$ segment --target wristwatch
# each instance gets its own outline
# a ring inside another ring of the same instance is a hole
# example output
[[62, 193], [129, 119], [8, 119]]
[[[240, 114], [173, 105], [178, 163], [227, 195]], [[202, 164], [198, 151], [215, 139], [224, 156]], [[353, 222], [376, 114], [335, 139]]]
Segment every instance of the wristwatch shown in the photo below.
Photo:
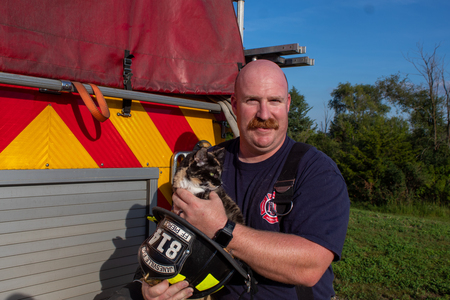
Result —
[[228, 246], [229, 243], [233, 237], [232, 233], [234, 229], [235, 225], [234, 221], [228, 220], [224, 228], [221, 229], [216, 232], [214, 237], [213, 240], [218, 243], [218, 244], [224, 248]]

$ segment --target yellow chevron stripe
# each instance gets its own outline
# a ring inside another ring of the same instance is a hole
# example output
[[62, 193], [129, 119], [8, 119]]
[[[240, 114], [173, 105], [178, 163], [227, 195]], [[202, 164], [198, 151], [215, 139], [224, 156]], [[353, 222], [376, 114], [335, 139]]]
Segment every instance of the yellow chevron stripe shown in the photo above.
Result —
[[0, 154], [0, 165], [2, 169], [54, 169], [77, 168], [98, 168], [98, 166], [78, 140], [51, 106], [47, 106]]
[[212, 144], [210, 145], [215, 145], [225, 140], [221, 138], [221, 129], [219, 123], [212, 123], [215, 119], [212, 114], [207, 111], [203, 110], [198, 110], [190, 108], [186, 109], [180, 107], [181, 110], [187, 121], [196, 135], [199, 140], [206, 140]]
[[128, 118], [116, 116], [122, 109], [122, 100], [114, 101], [108, 99], [107, 103], [109, 107], [111, 115], [110, 119], [113, 124], [143, 167], [168, 167], [172, 153], [169, 147], [161, 135], [153, 122], [145, 110], [139, 102], [135, 101], [132, 102], [131, 112], [132, 116]]
[[172, 156], [172, 152], [148, 114], [139, 102], [135, 101], [132, 102], [131, 111], [132, 117], [127, 118], [116, 115], [122, 111], [122, 99], [107, 99], [107, 103], [109, 107], [111, 116], [110, 119], [113, 124], [143, 167], [158, 167], [160, 171], [160, 176], [158, 180], [158, 187], [167, 200], [171, 203], [172, 188], [170, 182], [170, 160]]

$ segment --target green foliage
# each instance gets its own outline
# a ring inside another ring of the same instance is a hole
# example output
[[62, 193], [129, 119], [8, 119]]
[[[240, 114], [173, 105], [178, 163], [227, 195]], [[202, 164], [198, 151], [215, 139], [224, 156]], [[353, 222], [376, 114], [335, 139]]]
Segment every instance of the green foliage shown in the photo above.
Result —
[[370, 116], [375, 115], [383, 115], [390, 111], [390, 107], [382, 102], [380, 91], [375, 87], [371, 85], [364, 85], [360, 84], [352, 86], [350, 83], [340, 83], [338, 87], [331, 94], [332, 98], [329, 102], [329, 108], [333, 109], [336, 115], [348, 113], [354, 116], [355, 120], [368, 115]]
[[305, 142], [313, 131], [313, 126], [314, 122], [306, 115], [311, 109], [305, 100], [304, 96], [300, 94], [298, 90], [293, 86], [290, 91], [291, 98], [291, 102], [290, 109], [288, 117], [288, 136], [297, 141]]
[[[450, 207], [450, 151], [445, 139], [445, 121], [442, 113], [432, 114], [431, 102], [427, 98], [426, 91], [420, 86], [414, 85], [397, 74], [378, 81], [375, 85], [368, 85], [341, 83], [331, 94], [332, 98], [329, 102], [329, 108], [334, 111], [334, 118], [331, 124], [329, 134], [317, 132], [310, 135], [308, 142], [329, 155], [337, 164], [347, 182], [351, 201], [371, 206], [385, 207], [414, 205], [423, 202], [446, 206]], [[402, 116], [394, 115], [390, 113], [391, 107], [401, 108]], [[438, 140], [434, 139], [434, 132], [439, 133]], [[435, 131], [435, 124], [440, 127]], [[435, 117], [437, 122], [432, 121]]]
[[386, 117], [390, 107], [385, 104], [378, 89], [374, 86], [366, 85], [358, 85], [352, 86], [348, 84], [341, 84], [332, 93], [333, 98], [329, 103], [329, 107], [335, 109], [335, 118], [331, 125], [330, 132], [331, 138], [338, 143], [338, 151], [332, 155], [339, 167], [348, 184], [349, 193], [353, 201], [367, 202], [376, 205], [384, 205], [395, 199], [408, 199], [409, 195], [408, 187], [403, 168], [414, 161], [415, 152], [408, 141], [409, 133], [408, 123], [399, 117]]
[[343, 299], [450, 299], [450, 222], [435, 221], [411, 217], [404, 217], [365, 211], [352, 208], [350, 216], [348, 232], [342, 255], [342, 260], [332, 264], [336, 276], [335, 289], [338, 296]]
[[[444, 117], [444, 97], [435, 97], [434, 101], [430, 98], [429, 91], [421, 85], [416, 85], [410, 82], [407, 77], [401, 78], [399, 74], [395, 74], [377, 81], [376, 86], [383, 95], [383, 97], [407, 116], [411, 127], [411, 132], [415, 137], [415, 141], [423, 146], [430, 145], [432, 140], [434, 149], [440, 145], [446, 143], [446, 123]], [[436, 128], [436, 140], [434, 140], [434, 132]]]
[[307, 141], [310, 144], [314, 146], [318, 149], [325, 153], [331, 158], [335, 161], [337, 161], [338, 155], [340, 153], [339, 144], [336, 140], [331, 138], [328, 134], [321, 132], [316, 132], [311, 135]]
[[432, 101], [429, 90], [420, 85], [414, 85], [406, 78], [402, 78], [397, 74], [379, 80], [376, 84], [386, 99], [396, 107], [400, 108], [404, 115], [408, 116], [410, 128], [409, 142], [413, 148], [418, 150], [416, 160], [416, 167], [409, 168], [408, 180], [415, 191], [417, 198], [430, 203], [450, 205], [449, 181], [450, 177], [449, 159], [450, 155], [447, 140], [447, 125], [448, 120], [444, 118], [445, 107], [443, 97], [438, 97], [434, 93]]
[[450, 206], [450, 187], [449, 183], [450, 179], [450, 149], [446, 146], [442, 146], [435, 150], [424, 150], [424, 151], [420, 158], [425, 168], [423, 172], [427, 179], [421, 191], [421, 195], [422, 199], [428, 202], [443, 205]]
[[429, 87], [411, 83], [408, 78], [395, 74], [378, 80], [374, 85], [341, 83], [333, 91], [328, 106], [334, 113], [334, 118], [329, 127], [329, 132], [318, 132], [312, 125], [312, 121], [306, 115], [310, 109], [304, 98], [294, 86], [290, 92], [292, 97], [288, 135], [297, 141], [308, 142], [324, 152], [336, 162], [346, 180], [351, 200], [355, 203], [387, 209], [391, 211], [393, 207], [419, 207], [424, 204], [432, 204], [444, 207], [450, 207], [450, 108], [445, 97], [436, 94], [437, 88], [431, 96]]

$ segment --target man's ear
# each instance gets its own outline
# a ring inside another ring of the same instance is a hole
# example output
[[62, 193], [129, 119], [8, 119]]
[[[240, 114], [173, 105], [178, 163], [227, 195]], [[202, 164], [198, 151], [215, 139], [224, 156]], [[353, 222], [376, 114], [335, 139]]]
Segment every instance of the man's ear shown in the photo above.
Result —
[[235, 94], [232, 94], [231, 99], [231, 103], [232, 109], [234, 114], [236, 115], [236, 111], [237, 101]]
[[287, 101], [287, 110], [289, 113], [291, 101], [291, 96], [292, 95], [288, 94]]

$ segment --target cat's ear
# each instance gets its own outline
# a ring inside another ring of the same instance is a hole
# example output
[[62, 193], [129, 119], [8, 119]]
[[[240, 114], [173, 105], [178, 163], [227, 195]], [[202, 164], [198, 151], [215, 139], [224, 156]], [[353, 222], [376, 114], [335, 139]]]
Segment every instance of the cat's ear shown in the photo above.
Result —
[[222, 147], [222, 148], [216, 150], [212, 152], [212, 153], [221, 164], [223, 164], [224, 163], [225, 151], [226, 153], [225, 148], [226, 147]]
[[207, 148], [201, 148], [201, 149], [197, 151], [194, 157], [194, 159], [199, 167], [200, 167], [206, 164], [207, 160]]

